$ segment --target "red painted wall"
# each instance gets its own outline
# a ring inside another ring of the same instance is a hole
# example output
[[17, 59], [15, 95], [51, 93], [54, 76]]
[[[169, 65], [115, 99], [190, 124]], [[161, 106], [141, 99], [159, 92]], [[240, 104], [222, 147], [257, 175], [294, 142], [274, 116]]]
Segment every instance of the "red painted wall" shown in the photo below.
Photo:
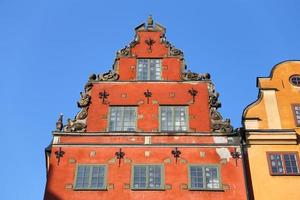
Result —
[[[123, 159], [119, 168], [117, 162], [108, 165], [108, 160], [114, 159], [114, 153], [120, 149], [117, 147], [96, 147], [92, 148], [88, 147], [63, 147], [66, 156], [62, 158], [59, 167], [57, 164], [57, 160], [52, 153], [50, 170], [47, 176], [52, 178], [48, 179], [46, 197], [45, 199], [51, 199], [51, 195], [55, 195], [59, 199], [70, 199], [75, 200], [83, 199], [87, 200], [102, 199], [134, 199], [138, 200], [167, 199], [229, 199], [241, 200], [246, 199], [244, 187], [242, 164], [241, 160], [238, 161], [236, 166], [235, 160], [231, 158], [229, 162], [225, 164], [220, 163], [220, 159], [214, 148], [201, 148], [181, 147], [180, 150], [182, 153], [181, 157], [185, 162], [180, 161], [176, 164], [171, 152], [173, 148], [169, 147], [123, 147], [122, 150], [126, 153], [125, 157], [131, 161], [131, 163], [125, 163]], [[160, 191], [135, 191], [124, 188], [124, 184], [131, 184], [131, 168], [132, 164], [146, 164], [144, 163], [160, 164], [164, 164], [165, 178], [165, 184], [171, 185], [171, 189]], [[188, 164], [220, 164], [222, 183], [228, 186], [228, 189], [221, 191], [192, 191], [181, 188], [188, 183]], [[107, 184], [113, 185], [113, 189], [109, 189], [104, 191], [76, 191], [66, 188], [68, 184], [73, 184], [75, 179], [75, 172], [77, 164], [107, 164], [108, 169]], [[68, 160], [71, 158], [75, 159], [77, 163], [69, 163]], [[89, 156], [91, 151], [97, 151], [94, 157]], [[145, 156], [145, 151], [150, 151], [150, 157]], [[171, 163], [164, 162], [167, 158], [171, 159]], [[201, 157], [199, 152], [204, 152], [205, 156]], [[54, 147], [54, 151], [59, 150]]]

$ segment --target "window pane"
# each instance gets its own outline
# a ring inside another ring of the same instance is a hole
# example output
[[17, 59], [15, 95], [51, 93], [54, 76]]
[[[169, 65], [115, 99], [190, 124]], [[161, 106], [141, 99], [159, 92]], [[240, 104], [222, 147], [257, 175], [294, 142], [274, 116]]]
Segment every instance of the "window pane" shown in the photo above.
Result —
[[300, 106], [299, 105], [295, 105], [294, 108], [294, 116], [297, 124], [295, 125], [300, 126]]
[[110, 117], [109, 130], [112, 131], [121, 131], [122, 129], [122, 107], [111, 107], [110, 113]]
[[147, 80], [148, 74], [148, 60], [146, 59], [139, 59], [138, 62], [138, 80]]
[[277, 174], [282, 174], [284, 173], [283, 168], [281, 156], [280, 154], [270, 154], [269, 157], [270, 160], [272, 173]]
[[197, 166], [191, 166], [190, 169], [190, 174], [191, 188], [194, 189], [200, 189], [204, 188], [204, 182], [203, 171], [203, 167]]
[[147, 170], [146, 166], [134, 166], [134, 174], [133, 187], [136, 188], [146, 188], [146, 170]]
[[94, 166], [93, 169], [92, 173], [91, 188], [102, 188], [104, 187], [104, 183], [105, 167], [103, 166]]
[[207, 167], [205, 168], [206, 182], [206, 187], [212, 189], [216, 189], [220, 188], [219, 178], [218, 171], [217, 167]]
[[89, 187], [89, 180], [90, 170], [90, 166], [79, 166], [77, 170], [77, 173], [76, 186], [74, 187], [78, 188], [82, 188], [84, 189]]
[[148, 171], [149, 179], [148, 177], [149, 183], [149, 188], [160, 188], [161, 186], [161, 167], [159, 166], [150, 166], [148, 167]]
[[133, 107], [125, 107], [124, 110], [124, 126], [123, 130], [126, 131], [134, 131], [136, 126], [136, 114], [135, 110], [137, 110]]
[[160, 60], [156, 59], [150, 59], [150, 80], [160, 80], [161, 78], [161, 71]]
[[296, 156], [295, 154], [284, 154], [284, 160], [286, 169], [286, 173], [289, 174], [295, 174], [299, 173], [299, 170], [297, 165]]

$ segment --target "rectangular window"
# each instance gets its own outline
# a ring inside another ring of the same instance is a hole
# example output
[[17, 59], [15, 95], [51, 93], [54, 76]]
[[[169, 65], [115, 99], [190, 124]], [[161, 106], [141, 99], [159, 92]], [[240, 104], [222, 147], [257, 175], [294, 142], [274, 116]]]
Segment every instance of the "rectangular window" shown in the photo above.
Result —
[[201, 165], [190, 165], [189, 168], [189, 189], [192, 190], [216, 190], [221, 189], [219, 167], [217, 166], [213, 166], [207, 165], [209, 166]]
[[163, 189], [163, 166], [161, 165], [134, 165], [132, 175], [133, 173], [132, 182], [132, 189], [143, 189], [158, 190]]
[[106, 166], [104, 165], [78, 165], [77, 168], [76, 174], [75, 187], [73, 188], [80, 190], [89, 190], [106, 189]]
[[188, 129], [188, 121], [187, 106], [161, 106], [160, 109], [160, 125], [161, 131], [187, 131]]
[[115, 106], [111, 106], [113, 107], [110, 107], [109, 129], [109, 131], [135, 131], [136, 129], [136, 107], [132, 107], [126, 106], [128, 107]]
[[267, 155], [268, 157], [269, 167], [271, 175], [298, 175], [300, 174], [299, 169], [299, 158], [297, 153], [289, 152], [268, 152]]
[[137, 75], [137, 79], [140, 80], [161, 80], [161, 60], [159, 59], [139, 59], [137, 60], [138, 64], [137, 71], [138, 71]]
[[294, 116], [295, 121], [296, 125], [296, 126], [300, 126], [300, 105], [292, 105]]

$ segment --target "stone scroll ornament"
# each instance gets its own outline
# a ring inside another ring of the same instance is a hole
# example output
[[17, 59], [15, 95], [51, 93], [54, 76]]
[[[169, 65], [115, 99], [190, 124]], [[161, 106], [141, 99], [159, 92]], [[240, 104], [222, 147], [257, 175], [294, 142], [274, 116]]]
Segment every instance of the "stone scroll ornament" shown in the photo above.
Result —
[[97, 75], [96, 74], [92, 74], [89, 78], [89, 82], [86, 85], [86, 87], [88, 87], [87, 85], [92, 82], [96, 82], [109, 81], [115, 81], [119, 79], [119, 74], [112, 70], [110, 70], [106, 73]]
[[210, 74], [208, 73], [202, 74], [194, 73], [189, 70], [187, 72], [183, 72], [182, 75], [182, 80], [187, 81], [195, 81], [210, 80]]
[[213, 83], [209, 83], [208, 85], [209, 97], [210, 116], [211, 123], [211, 127], [210, 127], [213, 132], [224, 133], [231, 133], [233, 132], [233, 128], [230, 123], [230, 120], [228, 119], [223, 120], [222, 115], [217, 110], [220, 106], [221, 108], [221, 103], [218, 101], [219, 93], [216, 92]]

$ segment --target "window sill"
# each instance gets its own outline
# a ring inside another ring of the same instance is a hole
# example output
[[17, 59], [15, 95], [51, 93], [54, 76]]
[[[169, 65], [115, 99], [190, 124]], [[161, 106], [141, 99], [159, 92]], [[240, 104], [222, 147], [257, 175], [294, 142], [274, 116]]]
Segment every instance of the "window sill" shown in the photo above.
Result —
[[163, 188], [154, 189], [152, 188], [131, 188], [132, 191], [165, 191], [165, 189]]
[[72, 190], [77, 191], [106, 191], [109, 189], [105, 188], [96, 188], [98, 189], [85, 188], [81, 189], [83, 188], [75, 188]]
[[204, 189], [206, 188], [200, 189], [192, 188], [188, 188], [189, 191], [201, 191], [216, 192], [224, 192], [225, 190], [221, 188], [213, 189]]
[[300, 173], [296, 174], [269, 174], [272, 176], [300, 176]]

